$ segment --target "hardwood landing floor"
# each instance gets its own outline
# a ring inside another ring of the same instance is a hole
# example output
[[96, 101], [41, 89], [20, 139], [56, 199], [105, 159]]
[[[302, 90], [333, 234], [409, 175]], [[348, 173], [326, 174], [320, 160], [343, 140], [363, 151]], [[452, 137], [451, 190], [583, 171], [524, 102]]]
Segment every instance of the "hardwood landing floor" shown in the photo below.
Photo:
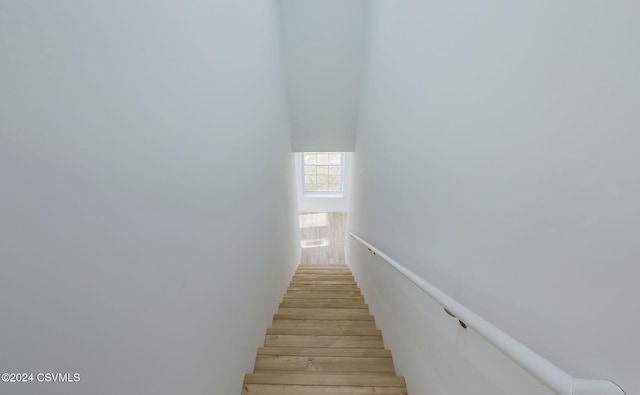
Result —
[[299, 214], [302, 253], [301, 254], [301, 264], [306, 265], [345, 265], [344, 243], [346, 232], [346, 222], [347, 214], [338, 212], [322, 213], [310, 213], [305, 212]]
[[258, 349], [254, 372], [246, 374], [241, 395], [344, 395], [348, 394], [407, 395], [406, 385], [403, 377], [396, 375], [390, 351], [384, 348], [382, 334], [377, 328], [350, 270], [346, 265], [314, 265], [299, 266], [273, 320], [272, 327], [267, 330], [263, 347]]

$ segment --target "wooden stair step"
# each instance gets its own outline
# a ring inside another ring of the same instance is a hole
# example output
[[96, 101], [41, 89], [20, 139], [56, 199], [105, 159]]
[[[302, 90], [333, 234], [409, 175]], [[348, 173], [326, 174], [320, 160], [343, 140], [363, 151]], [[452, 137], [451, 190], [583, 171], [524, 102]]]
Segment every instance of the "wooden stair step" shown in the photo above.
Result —
[[[345, 314], [340, 314], [333, 312], [327, 313], [319, 312], [315, 313], [311, 311], [307, 313], [298, 312], [296, 313], [278, 313], [274, 315], [273, 320], [310, 320], [314, 319], [323, 320], [343, 320], [366, 321], [374, 321], [374, 317], [370, 315], [355, 315], [347, 313]], [[349, 311], [353, 309], [340, 309], [342, 310]], [[314, 310], [312, 309], [305, 309], [308, 310]]]
[[301, 272], [297, 272], [293, 275], [293, 279], [326, 279], [331, 280], [331, 279], [340, 281], [343, 280], [355, 280], [353, 275], [347, 272], [343, 273], [319, 273]]
[[321, 280], [309, 279], [311, 280], [303, 279], [293, 279], [289, 284], [289, 286], [320, 287], [332, 287], [330, 286], [343, 287], [348, 286], [357, 287], [357, 283], [352, 280]]
[[373, 336], [339, 335], [335, 336], [327, 335], [266, 335], [264, 345], [267, 347], [271, 346], [278, 347], [315, 347], [319, 348], [324, 347], [355, 348], [385, 348], [381, 336]]
[[291, 291], [283, 296], [283, 300], [288, 298], [289, 299], [339, 299], [353, 299], [364, 300], [364, 298], [359, 291], [357, 292], [315, 292], [295, 291]]
[[335, 265], [300, 265], [298, 266], [298, 270], [310, 269], [315, 270], [350, 270], [347, 264], [337, 264]]
[[373, 321], [374, 319], [367, 309], [339, 308], [328, 308], [324, 309], [320, 308], [280, 308], [274, 316], [274, 319], [307, 319], [330, 320], [336, 320]]
[[279, 307], [284, 308], [318, 308], [327, 309], [348, 308], [350, 307], [356, 309], [367, 309], [368, 305], [361, 300], [351, 300], [347, 299], [330, 301], [321, 299], [309, 300], [302, 298], [291, 300], [291, 299], [281, 302]]
[[351, 290], [355, 290], [359, 291], [361, 289], [355, 284], [303, 284], [289, 283], [289, 289], [300, 288], [304, 290], [308, 289], [329, 290], [346, 291]]
[[290, 287], [301, 287], [313, 289], [314, 288], [333, 288], [342, 289], [351, 288], [360, 289], [355, 282], [350, 282], [342, 281], [344, 282], [329, 281], [303, 280], [293, 280], [287, 285]]
[[343, 298], [345, 297], [337, 298], [331, 298], [329, 297], [320, 299], [318, 298], [314, 298], [304, 297], [304, 295], [300, 295], [300, 297], [296, 297], [296, 295], [284, 295], [281, 303], [291, 302], [295, 302], [318, 303], [318, 304], [325, 303], [354, 303], [356, 302], [365, 303], [364, 297], [360, 296], [355, 296], [351, 298]]
[[343, 328], [337, 327], [318, 327], [314, 328], [271, 328], [267, 329], [267, 335], [314, 335], [337, 336], [381, 336], [381, 331], [374, 328], [347, 327]]
[[353, 273], [348, 270], [334, 270], [330, 271], [326, 270], [297, 270], [294, 274], [294, 276], [342, 276], [353, 277]]
[[297, 283], [291, 282], [288, 286], [288, 290], [296, 289], [301, 290], [326, 290], [349, 291], [355, 291], [360, 292], [360, 288], [355, 284], [340, 284], [332, 283], [334, 284], [326, 283], [315, 283], [311, 284]]
[[287, 289], [286, 295], [294, 293], [308, 293], [310, 294], [319, 293], [332, 294], [330, 293], [339, 294], [343, 294], [360, 296], [362, 295], [360, 289], [356, 286], [312, 286], [294, 285], [290, 285]]
[[327, 288], [346, 289], [350, 288], [359, 289], [359, 288], [355, 282], [341, 282], [331, 281], [299, 280], [293, 280], [288, 285], [289, 287], [306, 288], [312, 289], [317, 288]]
[[297, 283], [306, 285], [329, 286], [341, 286], [346, 285], [355, 286], [358, 284], [353, 280], [319, 280], [315, 279], [311, 280], [307, 279], [293, 279], [289, 282], [293, 284]]
[[355, 287], [348, 288], [322, 287], [308, 287], [296, 286], [292, 287], [290, 286], [287, 290], [285, 296], [298, 293], [307, 294], [316, 294], [318, 293], [327, 294], [348, 295], [361, 297], [362, 295], [359, 288]]
[[306, 347], [259, 347], [257, 354], [260, 355], [279, 355], [302, 356], [328, 356], [337, 357], [341, 356], [346, 357], [376, 357], [380, 358], [391, 357], [391, 353], [390, 350], [373, 348], [342, 348], [338, 347], [334, 348]]
[[258, 372], [245, 375], [245, 384], [270, 384], [293, 385], [343, 386], [383, 387], [406, 387], [404, 377], [363, 374], [312, 374], [279, 372]]
[[284, 295], [281, 303], [298, 303], [317, 304], [321, 305], [334, 303], [341, 304], [350, 304], [355, 303], [366, 304], [363, 297], [350, 299], [346, 298], [333, 298], [315, 299], [311, 299], [303, 297], [297, 297], [288, 295]]
[[369, 387], [337, 386], [316, 386], [280, 385], [257, 384], [244, 384], [242, 395], [374, 395], [408, 395], [405, 387]]
[[346, 269], [297, 269], [294, 275], [304, 274], [313, 275], [348, 275], [353, 276], [353, 274], [350, 270]]
[[309, 285], [316, 286], [341, 286], [345, 285], [352, 286], [358, 286], [354, 280], [344, 279], [346, 280], [318, 279], [294, 279], [290, 282], [290, 286], [305, 286]]
[[294, 315], [298, 314], [305, 315], [311, 314], [326, 315], [334, 315], [336, 318], [343, 317], [342, 319], [354, 319], [354, 317], [363, 316], [370, 316], [369, 312], [367, 308], [317, 308], [312, 307], [302, 308], [287, 307], [285, 308], [279, 308], [277, 313], [283, 315]]
[[378, 372], [395, 374], [393, 363], [391, 358], [351, 357], [294, 356], [257, 355], [255, 366], [255, 371], [297, 371], [320, 372]]
[[272, 321], [272, 329], [285, 328], [310, 329], [319, 328], [341, 328], [339, 329], [353, 328], [376, 329], [375, 322], [368, 320], [355, 321], [351, 320], [326, 320], [312, 319], [304, 320], [300, 319], [292, 320], [277, 319]]
[[324, 300], [314, 300], [310, 301], [302, 299], [298, 299], [294, 300], [287, 300], [280, 303], [279, 307], [282, 308], [351, 308], [368, 309], [368, 305], [360, 300], [352, 301], [348, 299], [338, 301], [334, 300], [330, 301]]

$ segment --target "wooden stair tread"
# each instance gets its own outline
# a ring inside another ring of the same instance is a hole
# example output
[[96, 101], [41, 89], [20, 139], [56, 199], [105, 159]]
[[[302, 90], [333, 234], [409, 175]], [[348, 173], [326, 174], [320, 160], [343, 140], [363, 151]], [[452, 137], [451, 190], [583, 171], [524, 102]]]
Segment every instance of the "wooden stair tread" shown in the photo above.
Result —
[[310, 329], [317, 328], [337, 328], [341, 329], [352, 328], [359, 328], [376, 329], [375, 323], [374, 321], [334, 320], [308, 319], [307, 320], [301, 319], [288, 320], [276, 319], [272, 322], [272, 329], [281, 328], [299, 328], [301, 329], [306, 328]]
[[381, 331], [374, 328], [350, 327], [319, 327], [315, 328], [271, 328], [267, 329], [267, 335], [315, 335], [338, 336], [381, 336]]
[[381, 336], [358, 336], [344, 335], [340, 336], [308, 335], [265, 335], [265, 346], [311, 347], [330, 347], [353, 348], [385, 348]]
[[339, 386], [347, 386], [402, 387], [406, 386], [404, 378], [399, 376], [387, 376], [367, 374], [338, 374], [332, 373], [312, 374], [281, 372], [258, 372], [245, 375], [245, 384], [277, 384], [300, 385]]
[[329, 314], [344, 315], [348, 316], [352, 315], [357, 316], [365, 315], [369, 316], [369, 312], [367, 308], [323, 308], [315, 307], [307, 308], [287, 307], [285, 308], [279, 308], [278, 314], [288, 315], [295, 314]]
[[332, 298], [334, 296], [329, 296], [334, 294], [338, 297], [343, 296], [349, 296], [362, 297], [361, 291], [357, 288], [344, 288], [340, 289], [332, 288], [306, 287], [289, 287], [285, 296], [305, 295], [309, 295], [320, 294], [327, 295], [326, 297]]
[[361, 357], [310, 356], [287, 356], [265, 355], [258, 355], [255, 364], [255, 371], [305, 371], [317, 373], [320, 372], [378, 372], [395, 374], [395, 372], [391, 358]]
[[351, 292], [347, 293], [341, 292], [315, 292], [295, 291], [291, 291], [283, 296], [283, 300], [288, 299], [345, 299], [364, 300], [363, 296], [358, 292]]
[[313, 304], [320, 305], [319, 307], [327, 307], [324, 305], [333, 304], [341, 304], [339, 305], [355, 304], [366, 305], [363, 298], [360, 298], [356, 300], [350, 300], [343, 298], [333, 298], [313, 299], [302, 297], [283, 297], [282, 303], [292, 304], [297, 303]]
[[[343, 314], [332, 312], [334, 313], [312, 313], [314, 312], [304, 313], [299, 312], [297, 313], [279, 313], [274, 315], [274, 319], [289, 320], [309, 320], [313, 319], [324, 320], [343, 320], [370, 321], [374, 321], [374, 317], [370, 315], [356, 315], [347, 313]], [[348, 310], [347, 308], [342, 310]]]
[[374, 317], [370, 314], [368, 309], [363, 309], [341, 308], [337, 309], [307, 308], [280, 308], [274, 316], [274, 319], [287, 319], [291, 320], [300, 319], [310, 320], [308, 319], [327, 320], [342, 320], [365, 321], [373, 321]]
[[312, 308], [316, 309], [319, 308], [342, 309], [346, 308], [357, 309], [364, 309], [368, 310], [368, 305], [361, 301], [344, 301], [340, 302], [334, 301], [333, 302], [311, 301], [298, 300], [296, 301], [290, 301], [282, 302], [279, 306], [279, 308]]
[[371, 387], [335, 386], [281, 385], [259, 384], [244, 384], [242, 395], [371, 395], [407, 395], [407, 390], [403, 387]]
[[306, 286], [317, 287], [321, 286], [328, 287], [347, 287], [345, 286], [357, 288], [357, 284], [352, 280], [344, 280], [340, 281], [336, 280], [320, 280], [308, 279], [310, 280], [302, 279], [292, 280], [289, 285], [292, 287]]
[[344, 348], [336, 347], [332, 348], [322, 347], [260, 347], [258, 350], [258, 355], [284, 355], [299, 356], [322, 357], [357, 357], [380, 358], [391, 358], [391, 351], [383, 348]]
[[353, 274], [347, 270], [335, 270], [331, 271], [323, 270], [316, 270], [306, 269], [304, 270], [299, 270], [294, 273], [294, 278], [297, 276], [334, 276], [339, 277], [341, 276], [353, 278]]
[[260, 355], [279, 355], [302, 356], [334, 356], [357, 357], [391, 357], [391, 352], [386, 349], [360, 348], [341, 348], [337, 347], [331, 348], [305, 347], [259, 347], [257, 354]]
[[305, 269], [319, 269], [317, 270], [323, 269], [327, 269], [336, 270], [340, 269], [345, 270], [350, 270], [348, 266], [349, 265], [344, 264], [328, 265], [308, 265], [300, 264], [302, 265], [298, 265], [298, 270]]
[[303, 273], [297, 273], [292, 277], [292, 281], [300, 280], [304, 280], [306, 281], [310, 280], [319, 281], [333, 281], [344, 282], [342, 281], [351, 282], [355, 282], [355, 278], [351, 275], [345, 274], [325, 274]]
[[354, 281], [319, 280], [306, 280], [303, 279], [299, 280], [292, 280], [289, 284], [289, 288], [298, 288], [302, 287], [312, 289], [319, 288], [333, 288], [345, 290], [346, 289], [359, 289], [357, 285]]
[[355, 292], [360, 293], [360, 289], [355, 285], [323, 285], [301, 284], [293, 284], [288, 287], [286, 291], [332, 291], [340, 293], [341, 292]]

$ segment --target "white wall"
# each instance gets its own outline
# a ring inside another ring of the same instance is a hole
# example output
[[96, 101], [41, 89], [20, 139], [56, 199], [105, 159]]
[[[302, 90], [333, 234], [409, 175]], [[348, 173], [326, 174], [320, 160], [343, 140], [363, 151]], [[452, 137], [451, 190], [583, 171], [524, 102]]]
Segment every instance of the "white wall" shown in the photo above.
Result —
[[[500, 1], [422, 2], [402, 1], [370, 1], [363, 91], [356, 148], [350, 228], [493, 323], [575, 376], [613, 379], [630, 394], [639, 394], [640, 308], [639, 274], [640, 184], [638, 176], [640, 135], [640, 84], [639, 9], [636, 2], [526, 1], [511, 5]], [[410, 392], [437, 394], [469, 393], [445, 390], [437, 374], [428, 382], [409, 366], [413, 364], [430, 369], [453, 369], [439, 360], [440, 354], [395, 352], [409, 346], [420, 349], [428, 342], [427, 333], [408, 336], [397, 322], [409, 323], [415, 316], [398, 308], [376, 316], [388, 344], [394, 344], [394, 360], [407, 377]], [[453, 341], [469, 364], [457, 378], [470, 381], [465, 369], [479, 369], [483, 363], [469, 346]], [[373, 272], [377, 288], [394, 282]], [[364, 258], [351, 252], [350, 264], [362, 267]], [[478, 387], [477, 392], [488, 393], [491, 387]], [[408, 294], [410, 304], [420, 303]]]
[[361, 77], [365, 0], [281, 0], [289, 98], [290, 100], [293, 151], [331, 151], [336, 152], [353, 151], [355, 143], [356, 120]]
[[300, 212], [348, 212], [352, 178], [352, 169], [351, 162], [352, 152], [345, 152], [343, 167], [343, 190], [341, 194], [332, 196], [317, 196], [304, 194], [304, 189], [302, 172], [302, 153], [295, 153], [295, 169], [297, 184], [297, 192], [298, 208]]
[[0, 323], [0, 372], [80, 372], [81, 382], [73, 384], [0, 384], [0, 394], [240, 394], [243, 374], [251, 370], [257, 347], [263, 342], [265, 330], [297, 262], [295, 234], [296, 209], [289, 124], [280, 49], [279, 8], [277, 2], [221, 1], [31, 1], [7, 0], [0, 7], [0, 111], [0, 300], [4, 301]]

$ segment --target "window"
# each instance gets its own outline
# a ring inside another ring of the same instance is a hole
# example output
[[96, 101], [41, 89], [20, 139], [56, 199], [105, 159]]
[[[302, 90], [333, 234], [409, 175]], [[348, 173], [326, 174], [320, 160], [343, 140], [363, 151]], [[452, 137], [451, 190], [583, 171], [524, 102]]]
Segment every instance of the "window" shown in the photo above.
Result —
[[305, 152], [302, 156], [303, 173], [304, 183], [303, 190], [305, 194], [342, 194], [344, 154], [339, 152]]

